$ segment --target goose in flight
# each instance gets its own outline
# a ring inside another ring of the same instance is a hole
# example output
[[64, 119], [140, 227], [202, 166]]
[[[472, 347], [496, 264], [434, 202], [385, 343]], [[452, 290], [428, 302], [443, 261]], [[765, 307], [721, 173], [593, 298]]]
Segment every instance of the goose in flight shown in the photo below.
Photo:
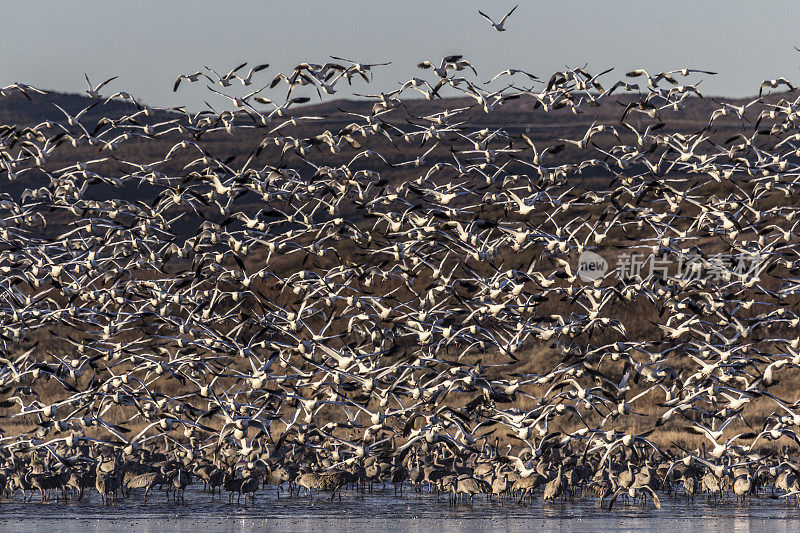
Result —
[[94, 87], [90, 81], [87, 74], [85, 74], [85, 78], [88, 86], [88, 89], [84, 92], [91, 98], [100, 98], [100, 89], [110, 82], [116, 79], [119, 76], [115, 76], [106, 80]]
[[477, 75], [476, 71], [469, 61], [463, 59], [463, 56], [459, 55], [451, 55], [443, 58], [438, 68], [431, 62], [427, 60], [423, 61], [416, 66], [421, 69], [425, 69], [432, 68], [435, 74], [441, 78], [446, 78], [448, 71], [453, 70], [459, 71], [465, 68], [469, 68]]
[[498, 22], [493, 21], [489, 16], [482, 11], [478, 10], [479, 14], [488, 20], [494, 29], [499, 32], [506, 31], [504, 26], [511, 14], [517, 9], [518, 5], [513, 8]]
[[254, 96], [258, 94], [266, 88], [266, 85], [260, 89], [253, 91], [246, 95], [242, 97], [234, 97], [220, 92], [209, 86], [208, 85], [207, 89], [212, 92], [230, 100], [237, 108], [253, 107], [249, 103], [249, 99]]
[[234, 77], [239, 79], [243, 86], [248, 86], [252, 84], [252, 79], [255, 73], [262, 71], [269, 67], [269, 64], [260, 64], [250, 69], [248, 73], [245, 77], [237, 76], [239, 75], [234, 74]]
[[664, 73], [667, 74], [679, 74], [685, 77], [693, 73], [698, 73], [710, 75], [717, 75], [717, 72], [710, 71], [698, 69], [684, 68], [673, 70]]
[[793, 92], [796, 88], [784, 77], [779, 78], [770, 80], [763, 81], [760, 86], [759, 97], [761, 97], [765, 88], [776, 88], [781, 85], [784, 85], [788, 88], [789, 92]]
[[14, 83], [0, 88], [0, 97], [6, 96], [10, 94], [13, 90], [19, 91], [23, 96], [29, 100], [31, 100], [31, 98], [27, 91], [32, 91], [39, 94], [47, 94], [47, 92], [36, 88], [29, 85], [18, 83]]
[[211, 80], [211, 77], [207, 76], [213, 83], [217, 84], [217, 83], [223, 87], [227, 87], [231, 85], [233, 79], [237, 77], [236, 73], [247, 65], [247, 61], [237, 66], [232, 69], [225, 75], [221, 76], [213, 69], [207, 66], [203, 67], [207, 70], [213, 74], [216, 80]]
[[490, 83], [499, 77], [506, 75], [513, 76], [516, 74], [523, 74], [531, 80], [536, 81], [540, 81], [540, 79], [535, 75], [520, 69], [513, 68], [509, 68], [497, 74], [490, 79], [484, 84], [488, 84]]
[[376, 63], [374, 64], [363, 63], [353, 60], [335, 56], [329, 56], [335, 60], [349, 62], [352, 65], [343, 72], [348, 81], [349, 84], [354, 73], [359, 74], [368, 84], [372, 80], [367, 76], [367, 72], [371, 74], [371, 68], [378, 66], [385, 66], [391, 64], [391, 62]]
[[173, 92], [176, 92], [180, 84], [182, 79], [186, 79], [190, 82], [197, 82], [201, 76], [205, 77], [213, 82], [213, 80], [201, 71], [197, 71], [192, 74], [183, 74], [179, 75], [174, 84], [173, 88]]

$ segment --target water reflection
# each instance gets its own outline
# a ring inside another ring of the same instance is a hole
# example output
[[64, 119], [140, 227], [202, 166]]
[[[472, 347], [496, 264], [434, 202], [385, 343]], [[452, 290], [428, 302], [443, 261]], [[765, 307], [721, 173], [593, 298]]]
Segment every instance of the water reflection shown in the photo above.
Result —
[[186, 493], [187, 504], [178, 506], [155, 500], [142, 504], [140, 496], [103, 508], [94, 492], [83, 503], [23, 503], [17, 499], [0, 502], [0, 530], [15, 532], [74, 532], [93, 531], [104, 533], [120, 531], [153, 532], [166, 530], [209, 533], [285, 530], [315, 533], [358, 530], [379, 531], [438, 531], [442, 532], [480, 530], [491, 531], [656, 531], [660, 533], [676, 531], [742, 532], [768, 529], [772, 531], [800, 531], [800, 510], [784, 502], [762, 497], [743, 505], [728, 501], [712, 506], [699, 497], [694, 505], [687, 505], [685, 498], [662, 498], [662, 511], [656, 511], [651, 504], [618, 504], [611, 513], [598, 506], [596, 499], [582, 499], [572, 502], [543, 503], [540, 498], [529, 505], [489, 502], [477, 497], [473, 505], [450, 506], [447, 501], [428, 494], [407, 493], [396, 497], [391, 489], [373, 494], [345, 493], [341, 502], [322, 499], [275, 498], [275, 492], [260, 492], [254, 505], [229, 505], [226, 500], [212, 502], [209, 495], [192, 486]]

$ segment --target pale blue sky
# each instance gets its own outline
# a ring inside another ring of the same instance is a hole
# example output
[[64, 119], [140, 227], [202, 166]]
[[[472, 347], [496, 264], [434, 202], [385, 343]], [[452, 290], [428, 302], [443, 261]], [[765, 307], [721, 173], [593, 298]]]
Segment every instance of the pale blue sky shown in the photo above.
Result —
[[476, 66], [481, 82], [507, 67], [523, 68], [545, 78], [555, 70], [587, 63], [592, 71], [616, 67], [605, 79], [623, 79], [625, 71], [638, 66], [654, 71], [685, 67], [718, 70], [718, 77], [705, 76], [700, 88], [707, 94], [738, 96], [756, 94], [761, 80], [785, 75], [793, 82], [800, 82], [800, 55], [792, 46], [800, 45], [799, 4], [789, 1], [750, 2], [738, 1], [703, 2], [685, 1], [523, 1], [509, 20], [506, 31], [498, 34], [476, 13], [479, 8], [498, 19], [518, 1], [424, 0], [403, 1], [359, 0], [315, 1], [287, 0], [280, 1], [128, 0], [0, 0], [0, 83], [22, 82], [49, 89], [76, 92], [85, 90], [84, 71], [94, 80], [120, 76], [104, 92], [125, 89], [152, 105], [201, 105], [204, 98], [219, 105], [223, 101], [197, 84], [181, 88], [176, 96], [171, 89], [177, 73], [189, 73], [204, 65], [224, 71], [243, 61], [273, 65], [259, 78], [265, 85], [279, 71], [288, 72], [298, 61], [325, 62], [331, 54], [372, 62], [392, 61], [392, 65], [377, 70], [372, 88], [355, 81], [352, 90], [342, 83], [337, 96], [349, 96], [351, 92], [393, 90], [401, 82], [421, 73], [414, 65], [423, 59], [438, 61], [445, 54], [461, 53]]

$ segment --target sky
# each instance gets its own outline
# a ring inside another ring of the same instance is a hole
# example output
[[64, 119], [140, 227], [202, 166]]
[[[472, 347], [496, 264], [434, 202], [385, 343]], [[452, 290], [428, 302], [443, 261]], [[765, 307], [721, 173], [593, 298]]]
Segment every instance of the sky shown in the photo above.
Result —
[[[325, 63], [331, 54], [366, 62], [393, 62], [376, 70], [373, 84], [354, 81], [352, 89], [341, 83], [335, 97], [349, 97], [354, 92], [392, 91], [414, 75], [432, 79], [434, 75], [415, 68], [423, 58], [438, 63], [444, 55], [462, 54], [477, 68], [480, 82], [509, 67], [524, 69], [546, 79], [555, 71], [587, 64], [592, 73], [615, 67], [603, 80], [614, 82], [635, 67], [653, 72], [686, 67], [717, 71], [717, 76], [702, 76], [699, 88], [704, 94], [737, 97], [756, 94], [762, 80], [784, 76], [800, 86], [800, 53], [792, 47], [800, 45], [797, 3], [789, 1], [624, 1], [408, 0], [265, 1], [149, 0], [0, 0], [0, 85], [20, 82], [51, 90], [80, 93], [86, 89], [84, 72], [96, 83], [114, 75], [120, 77], [104, 89], [104, 95], [123, 89], [150, 105], [201, 108], [204, 100], [224, 108], [225, 99], [209, 93], [200, 83], [182, 85], [177, 93], [171, 92], [176, 76], [207, 66], [224, 72], [243, 62], [271, 64], [255, 82], [265, 86], [279, 72], [287, 73], [300, 61]], [[497, 20], [519, 2], [519, 7], [506, 24], [506, 32], [497, 32], [476, 12], [479, 8]], [[286, 96], [284, 87], [262, 94]], [[245, 94], [247, 90], [239, 85], [230, 94]]]

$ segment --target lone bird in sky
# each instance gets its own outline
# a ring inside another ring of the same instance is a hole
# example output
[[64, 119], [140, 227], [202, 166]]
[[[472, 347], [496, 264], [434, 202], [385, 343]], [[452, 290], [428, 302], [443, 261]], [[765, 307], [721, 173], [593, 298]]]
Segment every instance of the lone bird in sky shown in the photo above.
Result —
[[479, 10], [478, 9], [479, 14], [488, 20], [491, 24], [494, 29], [498, 31], [505, 31], [504, 25], [512, 13], [517, 9], [518, 5], [512, 9], [497, 23], [492, 20], [488, 15]]

